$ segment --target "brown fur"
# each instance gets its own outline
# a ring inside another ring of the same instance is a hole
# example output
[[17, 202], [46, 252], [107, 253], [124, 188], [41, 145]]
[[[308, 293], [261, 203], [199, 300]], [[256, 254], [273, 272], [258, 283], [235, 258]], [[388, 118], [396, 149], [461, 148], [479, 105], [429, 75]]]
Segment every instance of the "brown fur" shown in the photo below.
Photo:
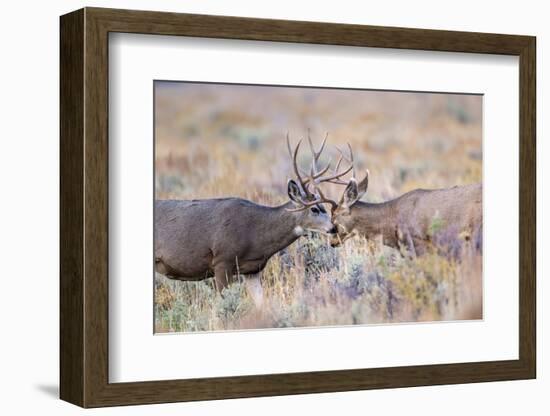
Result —
[[355, 202], [352, 195], [346, 196], [350, 186], [344, 191], [344, 195], [337, 208], [333, 210], [332, 218], [339, 231], [337, 236], [333, 237], [332, 243], [335, 247], [354, 235], [364, 236], [368, 239], [382, 238], [383, 244], [396, 248], [405, 247], [415, 254], [422, 254], [431, 238], [431, 228], [435, 221], [439, 221], [442, 229], [454, 229], [457, 235], [461, 235], [468, 239], [477, 232], [481, 232], [482, 220], [482, 184], [475, 184], [444, 189], [430, 190], [417, 189], [392, 200], [376, 204], [357, 201], [366, 191], [366, 183], [364, 190], [359, 190]]
[[155, 265], [158, 272], [179, 280], [201, 280], [214, 276], [219, 290], [227, 286], [234, 274], [249, 275], [259, 273], [265, 266], [271, 256], [294, 242], [305, 229], [314, 229], [326, 232], [336, 232], [324, 208], [317, 206], [296, 212], [287, 211], [297, 206], [294, 201], [275, 207], [262, 206], [247, 200], [236, 198], [185, 201], [181, 200], [159, 200], [155, 202]]

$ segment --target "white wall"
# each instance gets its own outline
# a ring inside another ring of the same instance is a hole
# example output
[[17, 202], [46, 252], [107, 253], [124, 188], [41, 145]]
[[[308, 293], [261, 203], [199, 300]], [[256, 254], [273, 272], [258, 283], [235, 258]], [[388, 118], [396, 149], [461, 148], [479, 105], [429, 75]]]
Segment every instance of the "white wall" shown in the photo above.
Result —
[[549, 335], [541, 330], [549, 315], [541, 300], [549, 297], [548, 287], [543, 280], [543, 235], [550, 232], [547, 221], [542, 223], [541, 213], [549, 204], [542, 201], [543, 181], [550, 171], [541, 166], [550, 162], [549, 146], [542, 140], [544, 105], [550, 99], [550, 89], [545, 62], [550, 54], [550, 28], [544, 2], [524, 0], [520, 2], [465, 0], [458, 2], [424, 1], [404, 1], [364, 2], [343, 0], [326, 2], [304, 2], [282, 0], [265, 2], [238, 0], [222, 2], [212, 0], [176, 1], [129, 0], [116, 2], [59, 0], [35, 3], [21, 0], [17, 2], [4, 2], [0, 18], [2, 53], [0, 87], [1, 143], [0, 160], [2, 199], [0, 206], [0, 249], [4, 284], [0, 304], [1, 333], [0, 351], [0, 408], [19, 414], [34, 411], [56, 414], [74, 414], [82, 410], [56, 399], [58, 380], [58, 66], [58, 16], [83, 6], [95, 6], [322, 21], [536, 35], [538, 44], [538, 116], [539, 270], [538, 274], [539, 348], [538, 380], [346, 393], [252, 399], [184, 404], [174, 404], [88, 411], [88, 414], [242, 414], [290, 414], [309, 413], [332, 415], [340, 413], [455, 415], [490, 413], [507, 414], [548, 414], [550, 403], [547, 392], [550, 387], [550, 365], [543, 350]]

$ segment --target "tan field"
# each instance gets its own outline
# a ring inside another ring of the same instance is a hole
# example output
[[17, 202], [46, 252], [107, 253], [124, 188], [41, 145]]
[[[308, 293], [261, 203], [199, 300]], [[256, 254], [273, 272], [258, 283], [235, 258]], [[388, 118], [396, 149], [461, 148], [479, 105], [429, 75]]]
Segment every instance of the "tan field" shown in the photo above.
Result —
[[[440, 188], [482, 182], [482, 96], [467, 95], [223, 85], [157, 82], [155, 88], [155, 167], [157, 199], [192, 199], [222, 197], [241, 197], [265, 205], [278, 205], [287, 201], [286, 184], [293, 173], [284, 138], [288, 132], [294, 144], [309, 131], [316, 144], [328, 133], [329, 138], [323, 161], [338, 159], [337, 146], [344, 148], [348, 142], [354, 150], [356, 171], [360, 177], [368, 167], [370, 174], [369, 189], [363, 201], [382, 202], [417, 188]], [[246, 292], [241, 277], [220, 295], [214, 290], [212, 279], [195, 282], [173, 281], [159, 274], [155, 275], [155, 331], [161, 332], [216, 331], [220, 330], [478, 319], [482, 318], [482, 255], [463, 241], [456, 241], [462, 248], [460, 258], [435, 249], [418, 258], [411, 258], [376, 242], [354, 237], [338, 248], [331, 248], [325, 235], [312, 235], [300, 239], [271, 258], [262, 274], [263, 304], [258, 308]], [[325, 188], [327, 194], [339, 200], [343, 186], [331, 185]], [[304, 145], [300, 164], [307, 167], [309, 153]]]

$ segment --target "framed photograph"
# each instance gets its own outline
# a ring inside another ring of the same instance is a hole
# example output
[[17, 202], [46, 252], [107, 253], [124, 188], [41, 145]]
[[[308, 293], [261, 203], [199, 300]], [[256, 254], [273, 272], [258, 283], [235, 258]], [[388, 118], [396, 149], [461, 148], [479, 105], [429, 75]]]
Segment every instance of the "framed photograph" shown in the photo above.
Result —
[[535, 288], [536, 200], [535, 179], [535, 37], [91, 8], [61, 16], [61, 145], [60, 398], [83, 407], [93, 407], [524, 379], [536, 377]]

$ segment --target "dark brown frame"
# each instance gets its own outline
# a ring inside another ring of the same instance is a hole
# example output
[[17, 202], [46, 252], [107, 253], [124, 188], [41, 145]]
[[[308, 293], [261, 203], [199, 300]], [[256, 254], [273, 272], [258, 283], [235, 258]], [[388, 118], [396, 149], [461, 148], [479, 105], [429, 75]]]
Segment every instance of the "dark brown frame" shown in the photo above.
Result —
[[[91, 8], [85, 8], [60, 17], [60, 55], [61, 75], [60, 106], [61, 160], [60, 325], [60, 395], [63, 400], [85, 407], [90, 407], [342, 391], [536, 378], [536, 274], [536, 168], [535, 127], [536, 93], [535, 89], [536, 38], [524, 36], [444, 31], [215, 16]], [[108, 374], [108, 38], [109, 32], [115, 32], [340, 45], [511, 55], [519, 56], [520, 74], [520, 139], [518, 145], [520, 157], [520, 224], [519, 307], [519, 359], [515, 360], [281, 374], [125, 383], [109, 383]]]

